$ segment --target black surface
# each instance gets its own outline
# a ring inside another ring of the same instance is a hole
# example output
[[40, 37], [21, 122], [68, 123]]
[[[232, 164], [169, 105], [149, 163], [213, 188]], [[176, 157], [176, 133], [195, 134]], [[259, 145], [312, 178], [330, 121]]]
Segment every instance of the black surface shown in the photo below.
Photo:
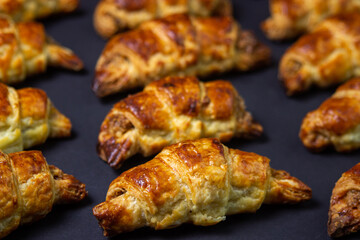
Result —
[[[277, 67], [279, 59], [291, 42], [283, 43], [273, 43], [267, 40], [259, 29], [259, 23], [268, 16], [268, 0], [234, 0], [235, 18], [247, 29], [252, 29], [261, 40], [271, 47], [273, 54], [273, 63], [270, 67], [251, 73], [232, 73], [219, 76], [211, 76], [208, 80], [227, 79], [233, 83], [244, 98], [249, 109], [257, 120], [264, 126], [265, 133], [262, 138], [251, 142], [232, 140], [227, 146], [255, 152], [269, 157], [273, 168], [286, 170], [306, 183], [313, 189], [313, 200], [294, 206], [263, 206], [257, 213], [231, 216], [225, 221], [211, 227], [201, 227], [185, 225], [175, 229], [156, 231], [149, 229], [141, 229], [134, 232], [120, 235], [117, 239], [248, 239], [329, 239], [326, 232], [327, 215], [332, 188], [342, 173], [359, 162], [360, 151], [349, 154], [339, 154], [332, 151], [320, 154], [312, 154], [305, 149], [297, 136], [302, 119], [307, 112], [318, 107], [320, 103], [333, 93], [334, 88], [320, 91], [315, 90], [300, 98], [287, 98], [277, 78]], [[106, 239], [92, 214], [92, 207], [104, 200], [109, 185], [122, 171], [145, 161], [140, 155], [130, 159], [120, 171], [115, 171], [98, 158], [95, 149], [100, 124], [114, 103], [127, 95], [122, 94], [103, 100], [97, 99], [90, 88], [94, 72], [93, 69], [105, 43], [95, 32], [92, 25], [92, 16], [97, 0], [83, 0], [79, 11], [73, 14], [44, 20], [48, 33], [61, 43], [73, 49], [84, 61], [86, 68], [85, 72], [78, 74], [64, 71], [52, 70], [45, 74], [29, 79], [18, 87], [32, 86], [44, 89], [57, 107], [73, 121], [73, 138], [61, 140], [51, 140], [37, 148], [43, 151], [49, 163], [57, 166], [86, 183], [89, 196], [85, 202], [74, 206], [56, 206], [46, 218], [31, 225], [21, 227], [10, 235], [7, 239]], [[360, 234], [356, 234], [347, 239], [360, 239]]]

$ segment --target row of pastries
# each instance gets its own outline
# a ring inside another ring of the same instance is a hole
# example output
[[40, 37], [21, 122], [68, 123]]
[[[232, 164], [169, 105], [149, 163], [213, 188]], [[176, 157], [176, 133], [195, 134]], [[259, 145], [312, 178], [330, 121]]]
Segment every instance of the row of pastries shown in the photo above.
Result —
[[[94, 207], [93, 212], [107, 237], [146, 226], [158, 229], [170, 228], [189, 222], [202, 226], [212, 225], [224, 220], [226, 215], [257, 211], [262, 204], [294, 204], [309, 200], [313, 192], [306, 184], [282, 170], [270, 168], [268, 157], [229, 148], [222, 144], [234, 138], [252, 139], [261, 136], [263, 128], [246, 108], [244, 100], [230, 82], [222, 80], [200, 82], [196, 76], [203, 77], [232, 70], [251, 71], [267, 66], [271, 60], [271, 50], [257, 39], [251, 31], [245, 30], [233, 19], [231, 2], [227, 0], [152, 0], [130, 1], [101, 0], [94, 12], [94, 26], [98, 33], [109, 40], [97, 62], [92, 89], [99, 98], [137, 88], [145, 89], [123, 99], [114, 106], [105, 118], [100, 128], [97, 147], [98, 156], [115, 169], [120, 168], [124, 161], [139, 153], [145, 156], [156, 155], [153, 160], [124, 172], [111, 183], [105, 201]], [[68, 137], [71, 133], [71, 121], [58, 111], [44, 91], [35, 88], [15, 89], [4, 84], [12, 84], [22, 81], [28, 76], [44, 72], [48, 66], [64, 68], [75, 71], [83, 70], [83, 63], [71, 50], [62, 46], [46, 34], [41, 24], [29, 21], [55, 14], [74, 11], [79, 4], [77, 0], [17, 1], [8, 0], [0, 4], [0, 62], [0, 126], [0, 209], [0, 238], [5, 237], [19, 226], [43, 218], [51, 209], [53, 204], [80, 202], [87, 194], [84, 184], [54, 166], [47, 164], [40, 151], [22, 151], [44, 142], [49, 137]], [[279, 64], [279, 77], [288, 96], [300, 94], [315, 86], [323, 88], [343, 83], [319, 108], [305, 115], [299, 134], [304, 146], [313, 151], [321, 151], [331, 146], [341, 153], [360, 148], [359, 128], [360, 116], [360, 88], [359, 67], [358, 44], [360, 17], [358, 1], [326, 1], [270, 0], [271, 16], [260, 25], [271, 40], [282, 40], [302, 36], [286, 51]], [[328, 232], [333, 238], [358, 231], [360, 218], [358, 211], [359, 164], [341, 176], [336, 184], [330, 202]]]

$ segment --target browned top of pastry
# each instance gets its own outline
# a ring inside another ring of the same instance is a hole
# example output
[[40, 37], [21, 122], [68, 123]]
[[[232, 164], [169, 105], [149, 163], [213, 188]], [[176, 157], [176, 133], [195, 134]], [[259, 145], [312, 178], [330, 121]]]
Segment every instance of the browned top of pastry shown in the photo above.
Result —
[[332, 237], [340, 237], [349, 234], [353, 232], [357, 232], [360, 228], [360, 212], [359, 208], [360, 192], [360, 163], [349, 170], [347, 172], [343, 173], [341, 177], [337, 182], [333, 190], [330, 203], [328, 226], [328, 234]]
[[32, 117], [30, 118], [37, 119], [43, 119], [46, 117], [48, 108], [48, 99], [47, 95], [44, 91], [40, 89], [30, 88], [26, 88], [18, 90], [17, 89], [18, 96], [19, 96], [21, 118]]
[[6, 85], [0, 83], [0, 121], [4, 121], [12, 112], [11, 104], [10, 103], [8, 99], [8, 89]]
[[16, 25], [18, 29], [19, 37], [24, 44], [31, 46], [32, 51], [42, 52], [44, 47], [46, 43], [46, 38], [44, 26], [42, 24], [34, 22], [23, 22], [21, 23], [17, 23]]

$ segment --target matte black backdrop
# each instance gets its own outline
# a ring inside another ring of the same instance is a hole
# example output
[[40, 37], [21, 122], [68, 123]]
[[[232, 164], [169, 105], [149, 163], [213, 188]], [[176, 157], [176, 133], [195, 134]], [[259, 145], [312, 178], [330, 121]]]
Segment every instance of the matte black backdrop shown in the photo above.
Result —
[[[339, 154], [332, 151], [320, 154], [309, 153], [303, 146], [298, 137], [298, 132], [302, 119], [307, 112], [318, 107], [320, 103], [331, 95], [335, 89], [314, 91], [300, 98], [287, 98], [277, 78], [277, 67], [279, 59], [290, 43], [273, 43], [265, 39], [258, 25], [269, 15], [267, 0], [234, 0], [235, 18], [247, 29], [252, 29], [261, 40], [271, 47], [273, 54], [273, 65], [263, 70], [245, 74], [235, 72], [219, 76], [212, 76], [206, 80], [225, 79], [230, 80], [244, 98], [249, 109], [257, 120], [264, 126], [265, 134], [261, 139], [250, 142], [232, 140], [228, 146], [258, 153], [269, 157], [273, 168], [286, 170], [306, 183], [313, 189], [313, 200], [296, 206], [263, 206], [257, 213], [231, 216], [225, 221], [214, 226], [204, 227], [185, 225], [175, 229], [156, 231], [149, 229], [141, 229], [134, 232], [120, 235], [117, 239], [236, 239], [328, 239], [326, 231], [327, 215], [332, 188], [341, 174], [359, 162], [360, 151], [349, 154]], [[31, 225], [21, 227], [7, 238], [10, 239], [106, 239], [92, 214], [92, 207], [104, 200], [109, 185], [122, 171], [145, 161], [141, 156], [134, 157], [119, 171], [115, 171], [98, 158], [95, 149], [100, 124], [114, 103], [125, 97], [128, 93], [100, 100], [93, 94], [90, 88], [94, 73], [93, 68], [106, 42], [95, 33], [92, 24], [92, 16], [97, 0], [82, 0], [80, 9], [74, 14], [44, 20], [48, 33], [58, 41], [74, 50], [84, 61], [86, 68], [85, 72], [78, 74], [64, 71], [52, 70], [45, 74], [29, 79], [18, 87], [32, 86], [44, 89], [57, 107], [71, 119], [73, 124], [73, 137], [65, 140], [51, 140], [37, 148], [43, 151], [49, 163], [58, 166], [66, 172], [74, 175], [86, 184], [89, 195], [88, 199], [82, 203], [74, 206], [58, 206], [44, 219]], [[360, 239], [360, 234], [354, 234], [351, 239]]]

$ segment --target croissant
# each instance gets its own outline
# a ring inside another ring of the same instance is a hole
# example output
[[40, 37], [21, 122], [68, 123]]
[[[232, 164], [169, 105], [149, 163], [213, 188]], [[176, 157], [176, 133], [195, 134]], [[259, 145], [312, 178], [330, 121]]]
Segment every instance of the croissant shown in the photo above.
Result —
[[269, 165], [269, 159], [256, 154], [228, 148], [215, 139], [201, 139], [194, 141], [187, 141], [167, 147], [151, 161], [131, 169], [123, 173], [111, 183], [106, 197], [106, 201], [94, 207], [93, 212], [104, 232], [105, 236], [113, 235], [134, 230], [143, 226], [147, 226], [157, 229], [171, 228], [187, 222], [191, 222], [196, 225], [206, 226], [215, 224], [225, 219], [225, 215], [235, 214], [247, 212], [255, 212], [263, 203], [270, 204], [298, 203], [311, 198], [311, 189], [299, 180], [291, 176], [285, 171], [271, 169]]
[[43, 25], [35, 22], [24, 22], [16, 23], [8, 16], [0, 14], [0, 81], [9, 84], [13, 84], [24, 80], [27, 76], [41, 73], [45, 71], [47, 65], [78, 71], [83, 68], [83, 64], [81, 61], [72, 51], [57, 44], [52, 40], [46, 36]]
[[70, 136], [71, 132], [71, 121], [57, 110], [48, 98], [45, 92], [39, 89], [31, 88], [26, 88], [17, 90], [0, 83], [0, 149], [7, 153], [19, 151], [43, 143], [49, 137], [53, 138]]
[[177, 142], [205, 137], [216, 137], [223, 141], [228, 141], [233, 137], [250, 138], [260, 136], [263, 130], [261, 125], [255, 122], [250, 113], [246, 111], [244, 102], [230, 82], [220, 80], [204, 83], [200, 82], [194, 77], [168, 77], [161, 80], [155, 81], [148, 85], [142, 92], [128, 97], [116, 104], [106, 117], [101, 127], [98, 139], [98, 150], [99, 156], [114, 168], [119, 168], [126, 159], [138, 153], [148, 156], [160, 152], [166, 146]]
[[112, 36], [116, 33], [128, 29], [135, 28], [143, 22], [157, 18], [159, 18], [174, 14], [186, 13], [191, 15], [200, 16], [232, 16], [232, 7], [229, 0], [156, 0], [144, 0], [140, 1], [126, 0], [100, 0], [96, 8], [94, 15], [94, 24], [95, 28], [100, 35], [105, 38], [108, 38]]
[[30, 21], [35, 19], [40, 18], [46, 17], [53, 14], [62, 13], [68, 13], [73, 11], [77, 8], [79, 4], [79, 0], [0, 0], [0, 13], [4, 13], [9, 15], [16, 21]]
[[271, 16], [261, 24], [262, 29], [268, 38], [274, 40], [281, 40], [290, 39], [298, 36], [301, 34], [311, 31], [315, 26], [328, 17], [333, 15], [351, 12], [360, 12], [360, 2], [357, 0], [283, 0], [270, 0], [269, 4]]
[[279, 75], [284, 84], [288, 95], [304, 92], [312, 86], [315, 86], [323, 88], [341, 83], [352, 77], [360, 75], [359, 66], [360, 68], [360, 60], [359, 56], [360, 50], [360, 46], [358, 43], [358, 37], [360, 33], [360, 14], [356, 13], [339, 15], [329, 18], [318, 25], [314, 31], [302, 37], [291, 47], [287, 50], [280, 63]]
[[0, 207], [1, 211], [0, 218], [0, 238], [3, 238], [16, 229], [21, 225], [33, 222], [42, 218], [51, 211], [53, 204], [67, 204], [79, 202], [87, 195], [84, 184], [79, 181], [71, 175], [65, 174], [61, 170], [54, 166], [48, 165], [44, 157], [40, 151], [30, 151], [13, 153], [6, 155], [0, 151], [0, 174], [1, 178], [0, 185]]
[[329, 236], [334, 237], [340, 237], [351, 233], [356, 232], [360, 229], [360, 209], [359, 211], [360, 204], [359, 200], [360, 196], [360, 163], [356, 165], [348, 171], [342, 174], [341, 178], [337, 182], [333, 190], [330, 203], [328, 226], [328, 232]]
[[340, 86], [332, 97], [323, 102], [318, 109], [307, 114], [302, 123], [299, 135], [304, 145], [309, 149], [315, 151], [320, 151], [332, 146], [339, 152], [344, 152], [354, 150], [360, 148], [360, 138], [358, 137], [360, 133], [360, 78], [355, 78]]
[[96, 94], [101, 97], [122, 91], [138, 87], [143, 87], [152, 81], [171, 75], [190, 76], [198, 75], [203, 76], [218, 72], [223, 72], [236, 68], [243, 71], [250, 70], [268, 63], [270, 58], [270, 50], [258, 41], [252, 33], [246, 31], [242, 31], [237, 23], [229, 17], [215, 18], [196, 18], [185, 15], [172, 15], [162, 19], [150, 21], [142, 24], [138, 29], [125, 33], [119, 34], [112, 38], [106, 46], [97, 63], [93, 89]]

